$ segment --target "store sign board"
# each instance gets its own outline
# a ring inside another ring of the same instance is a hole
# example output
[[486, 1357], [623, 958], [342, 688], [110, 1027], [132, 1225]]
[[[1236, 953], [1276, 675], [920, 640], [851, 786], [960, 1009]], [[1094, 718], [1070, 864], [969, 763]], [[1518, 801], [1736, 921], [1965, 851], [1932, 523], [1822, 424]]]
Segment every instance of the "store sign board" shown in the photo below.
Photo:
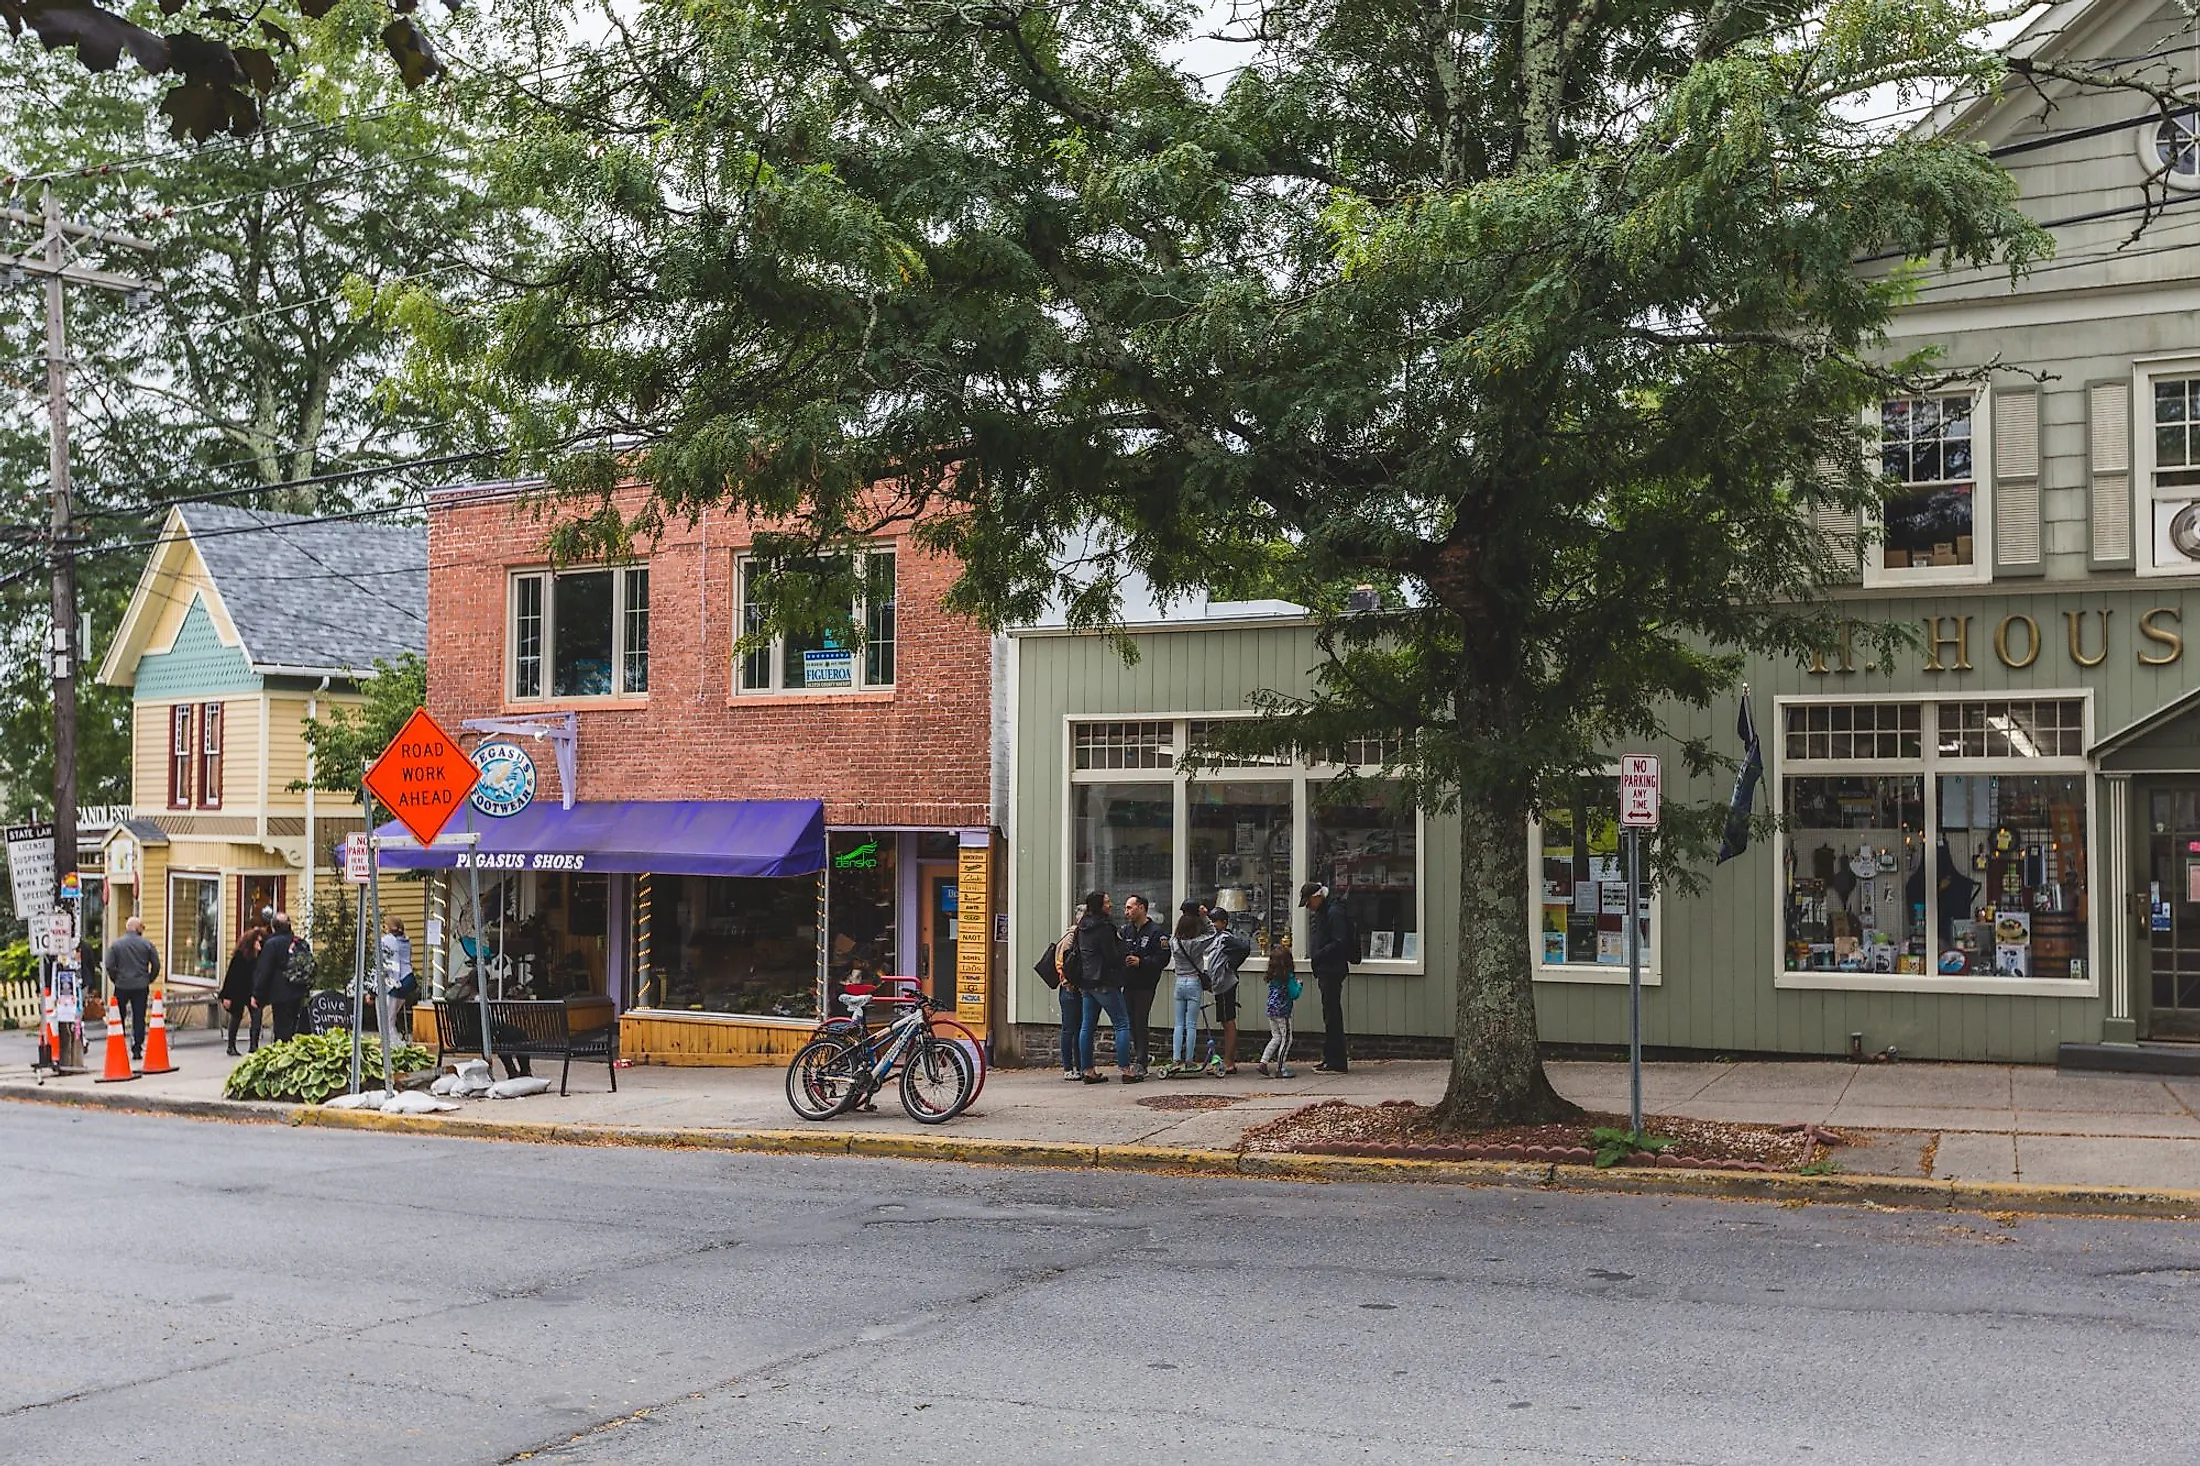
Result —
[[477, 768], [449, 734], [422, 708], [418, 708], [368, 771], [366, 785], [421, 846], [430, 846], [472, 791], [480, 776]]
[[957, 884], [958, 911], [969, 918], [958, 920], [956, 942], [956, 1019], [983, 1035], [988, 1021], [992, 948], [991, 923], [983, 918], [992, 905], [991, 879], [992, 855], [990, 847], [965, 846], [959, 849]]
[[470, 796], [473, 807], [490, 817], [505, 818], [521, 813], [533, 802], [538, 786], [537, 768], [530, 754], [520, 744], [504, 739], [486, 741], [477, 746], [472, 755], [472, 761], [480, 773], [480, 780]]
[[42, 916], [54, 908], [54, 828], [50, 822], [6, 826], [4, 830], [12, 898], [17, 916], [28, 921]]
[[1627, 755], [1622, 758], [1620, 781], [1620, 825], [1631, 828], [1655, 828], [1659, 823], [1661, 784], [1660, 759], [1652, 755]]

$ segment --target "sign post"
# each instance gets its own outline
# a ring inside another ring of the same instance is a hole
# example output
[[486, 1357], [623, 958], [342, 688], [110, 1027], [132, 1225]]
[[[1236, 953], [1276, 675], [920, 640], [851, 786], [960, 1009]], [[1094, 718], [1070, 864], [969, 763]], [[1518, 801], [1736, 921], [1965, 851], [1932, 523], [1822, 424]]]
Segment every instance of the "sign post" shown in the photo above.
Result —
[[[379, 932], [366, 929], [379, 922], [377, 842], [373, 836], [373, 802], [378, 799], [421, 847], [431, 846], [482, 778], [480, 769], [424, 708], [418, 708], [364, 775], [362, 793], [367, 819], [367, 871], [359, 910], [360, 946], [357, 994], [363, 995], [368, 980], [378, 980]], [[377, 991], [378, 1026], [383, 1036], [385, 1084], [394, 1083], [389, 994]], [[477, 934], [476, 980], [484, 1059], [493, 1058], [487, 990], [482, 978]], [[356, 1093], [360, 1083], [359, 996], [355, 996], [353, 1083]]]
[[1658, 827], [1661, 792], [1660, 760], [1654, 755], [1624, 755], [1620, 778], [1620, 823], [1627, 836], [1628, 894], [1625, 927], [1629, 974], [1630, 1132], [1639, 1139], [1643, 1131], [1642, 1097], [1641, 974], [1641, 910], [1642, 898], [1640, 844], [1641, 831]]

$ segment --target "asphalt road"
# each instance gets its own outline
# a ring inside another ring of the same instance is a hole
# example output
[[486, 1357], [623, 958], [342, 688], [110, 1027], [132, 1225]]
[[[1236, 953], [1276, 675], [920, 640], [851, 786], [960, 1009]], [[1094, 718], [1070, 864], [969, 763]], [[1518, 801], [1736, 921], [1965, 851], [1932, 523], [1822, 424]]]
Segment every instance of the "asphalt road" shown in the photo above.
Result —
[[309, 1463], [670, 1462], [1372, 1461], [1834, 1463], [2192, 1462], [2200, 1227], [2154, 1222], [2014, 1220], [1415, 1186], [1334, 1186], [414, 1139], [0, 1105], [0, 1319], [0, 1456], [11, 1462]]

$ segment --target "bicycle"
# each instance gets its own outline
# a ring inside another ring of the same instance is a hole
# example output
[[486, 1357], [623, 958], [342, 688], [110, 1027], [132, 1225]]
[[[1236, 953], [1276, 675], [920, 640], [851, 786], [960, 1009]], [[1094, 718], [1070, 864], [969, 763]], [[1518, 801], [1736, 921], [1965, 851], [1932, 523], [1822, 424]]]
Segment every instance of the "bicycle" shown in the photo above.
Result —
[[900, 1098], [906, 1112], [919, 1124], [942, 1124], [962, 1113], [976, 1095], [976, 1063], [962, 1046], [933, 1032], [929, 1017], [937, 1005], [921, 992], [889, 1026], [874, 1033], [863, 1020], [874, 994], [848, 992], [841, 997], [855, 1022], [815, 1037], [790, 1060], [785, 1086], [790, 1106], [800, 1118], [818, 1122], [843, 1115], [882, 1091], [898, 1067]]
[[[976, 1087], [971, 1097], [972, 1104], [982, 1095], [990, 1070], [985, 1046], [973, 1031], [954, 1017], [952, 1004], [935, 1003], [928, 1023], [934, 1032], [947, 1039], [960, 1041], [976, 1066]], [[922, 988], [916, 978], [888, 976], [871, 985], [848, 984], [843, 991], [843, 1003], [848, 993], [869, 994], [876, 1005], [897, 1007], [912, 1002]], [[821, 1037], [833, 1034], [853, 1034], [865, 1026], [859, 1017], [827, 1014], [818, 1025], [812, 1037]]]

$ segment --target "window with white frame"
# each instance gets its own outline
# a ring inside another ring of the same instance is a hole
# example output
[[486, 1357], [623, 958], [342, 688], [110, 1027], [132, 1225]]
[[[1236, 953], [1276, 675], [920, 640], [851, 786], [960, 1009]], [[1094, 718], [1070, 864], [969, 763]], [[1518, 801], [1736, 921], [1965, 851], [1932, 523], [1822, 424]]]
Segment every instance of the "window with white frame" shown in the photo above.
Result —
[[[1575, 781], [1564, 798], [1547, 805], [1532, 832], [1539, 919], [1533, 960], [1553, 977], [1568, 969], [1624, 976], [1629, 961], [1626, 936], [1628, 884], [1619, 823], [1617, 772], [1609, 776]], [[1646, 892], [1637, 911], [1639, 949], [1644, 967], [1653, 969], [1654, 901]]]
[[2151, 118], [2139, 128], [2139, 157], [2150, 174], [2173, 187], [2188, 189], [2200, 188], [2200, 111], [2188, 109], [2157, 120]]
[[[744, 651], [738, 656], [736, 690], [742, 694], [837, 692], [895, 686], [897, 653], [897, 556], [893, 550], [874, 550], [865, 554], [864, 592], [856, 595], [849, 618], [860, 631], [860, 645], [852, 645], [849, 638], [829, 628], [805, 634], [782, 634]], [[762, 566], [745, 555], [737, 561], [738, 622], [744, 640], [756, 637], [765, 623], [765, 611], [758, 593]]]
[[649, 572], [644, 565], [522, 572], [512, 575], [508, 665], [510, 697], [519, 700], [640, 696], [648, 692], [648, 636]]
[[1788, 974], [1854, 974], [1859, 979], [2086, 981], [2089, 967], [2089, 839], [2084, 699], [2072, 696], [1862, 704], [1788, 703], [1782, 706], [1779, 867], [1783, 967]]
[[1880, 405], [1881, 468], [1889, 484], [1884, 502], [1881, 568], [1892, 571], [1919, 570], [1953, 571], [1977, 565], [1978, 487], [1974, 454], [1974, 403], [1970, 393], [1889, 398]]
[[[1119, 913], [1127, 894], [1144, 894], [1157, 911], [1172, 913], [1180, 899], [1198, 899], [1230, 912], [1233, 926], [1264, 952], [1273, 940], [1290, 934], [1295, 950], [1304, 953], [1304, 912], [1297, 904], [1297, 888], [1310, 880], [1328, 884], [1360, 933], [1361, 965], [1373, 971], [1419, 971], [1423, 960], [1421, 815], [1397, 781], [1380, 778], [1380, 766], [1317, 765], [1286, 759], [1179, 759], [1204, 747], [1222, 719], [1075, 720], [1068, 737], [1069, 793], [1065, 871], [1073, 900], [1096, 888], [1111, 895]], [[1353, 751], [1380, 754], [1374, 743], [1361, 743]]]

